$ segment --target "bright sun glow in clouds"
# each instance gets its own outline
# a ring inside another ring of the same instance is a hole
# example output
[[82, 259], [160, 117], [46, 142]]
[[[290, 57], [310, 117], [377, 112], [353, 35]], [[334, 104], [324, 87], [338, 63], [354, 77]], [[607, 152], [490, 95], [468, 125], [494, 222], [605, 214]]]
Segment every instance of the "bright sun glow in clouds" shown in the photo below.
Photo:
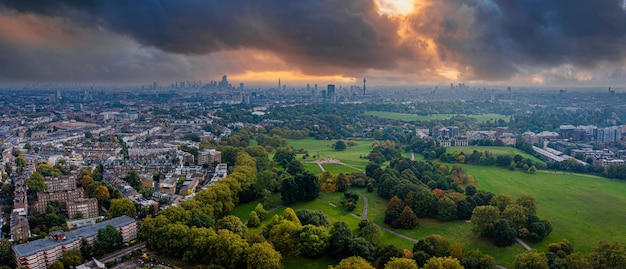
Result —
[[390, 15], [392, 16], [397, 15], [406, 15], [410, 13], [414, 10], [415, 0], [376, 0], [379, 8], [380, 13]]

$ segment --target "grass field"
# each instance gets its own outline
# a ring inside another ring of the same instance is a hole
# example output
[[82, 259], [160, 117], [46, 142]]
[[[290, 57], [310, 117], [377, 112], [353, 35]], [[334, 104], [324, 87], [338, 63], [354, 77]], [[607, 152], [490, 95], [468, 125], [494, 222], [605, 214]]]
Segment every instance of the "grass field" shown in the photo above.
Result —
[[318, 174], [322, 172], [314, 161], [326, 159], [337, 159], [344, 163], [354, 167], [345, 166], [338, 164], [323, 164], [323, 167], [333, 173], [337, 173], [341, 172], [346, 173], [359, 172], [359, 169], [364, 170], [369, 161], [363, 157], [367, 156], [370, 152], [373, 141], [369, 140], [359, 140], [355, 141], [356, 145], [348, 148], [343, 151], [336, 151], [331, 147], [335, 140], [318, 140], [311, 138], [305, 138], [307, 139], [293, 140], [288, 140], [288, 144], [295, 149], [306, 149], [310, 156], [305, 159], [303, 159], [301, 154], [295, 157], [302, 162], [307, 170], [315, 174]]
[[589, 175], [582, 175], [559, 172], [539, 171], [535, 174], [530, 174], [519, 171], [510, 171], [505, 168], [473, 166], [465, 165], [468, 174], [477, 176], [478, 188], [500, 194], [509, 194], [515, 199], [523, 193], [535, 197], [538, 209], [538, 217], [548, 219], [552, 224], [554, 230], [548, 238], [537, 244], [531, 244], [531, 246], [541, 251], [545, 251], [548, 244], [566, 238], [572, 243], [576, 251], [590, 252], [599, 240], [615, 241], [626, 244], [626, 235], [623, 231], [623, 225], [626, 221], [626, 183]]
[[501, 155], [507, 155], [512, 157], [517, 154], [521, 155], [525, 158], [530, 158], [534, 162], [541, 163], [545, 165], [545, 162], [532, 155], [520, 150], [513, 147], [499, 146], [452, 146], [450, 147], [446, 147], [446, 152], [451, 153], [456, 152], [454, 151], [460, 152], [464, 152], [466, 156], [471, 154], [475, 150], [482, 152], [488, 151], [492, 153], [492, 154], [496, 156]]
[[445, 119], [450, 118], [457, 115], [464, 116], [476, 119], [478, 122], [495, 121], [502, 119], [505, 121], [509, 121], [509, 116], [504, 115], [500, 114], [483, 114], [473, 115], [451, 114], [435, 114], [428, 116], [414, 114], [400, 113], [391, 112], [373, 111], [366, 111], [364, 115], [375, 116], [381, 118], [392, 119], [406, 121], [422, 121], [441, 120]]

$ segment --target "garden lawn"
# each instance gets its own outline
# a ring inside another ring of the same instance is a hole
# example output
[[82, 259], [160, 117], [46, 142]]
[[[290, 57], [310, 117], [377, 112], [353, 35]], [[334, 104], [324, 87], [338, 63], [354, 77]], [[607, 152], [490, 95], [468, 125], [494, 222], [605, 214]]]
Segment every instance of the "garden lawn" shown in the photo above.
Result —
[[[288, 140], [288, 144], [295, 150], [306, 149], [310, 156], [305, 159], [303, 159], [301, 154], [295, 157], [303, 162], [324, 159], [337, 159], [347, 164], [352, 165], [361, 169], [365, 169], [365, 166], [370, 162], [365, 157], [370, 153], [373, 141], [369, 140], [355, 140], [356, 145], [348, 148], [343, 151], [335, 151], [331, 146], [336, 142], [333, 140], [318, 140], [311, 138], [304, 139], [294, 140], [292, 139]], [[312, 158], [314, 154], [317, 158]]]
[[452, 146], [445, 148], [447, 153], [459, 152], [464, 152], [466, 156], [470, 155], [474, 150], [481, 152], [489, 151], [491, 153], [495, 156], [503, 155], [507, 155], [512, 157], [516, 155], [520, 155], [525, 158], [529, 158], [535, 163], [541, 163], [545, 165], [545, 162], [532, 155], [513, 147], [501, 146]]
[[494, 113], [486, 114], [469, 115], [465, 114], [433, 114], [428, 116], [422, 115], [403, 113], [388, 112], [376, 111], [366, 111], [363, 115], [375, 116], [381, 118], [398, 120], [407, 121], [422, 121], [441, 120], [450, 118], [458, 115], [473, 118], [480, 122], [484, 122], [489, 121], [494, 122], [501, 119], [505, 121], [509, 121], [509, 116], [504, 115], [500, 114], [492, 114]]
[[465, 165], [468, 174], [474, 175], [477, 179], [478, 188], [498, 194], [509, 194], [515, 199], [522, 194], [526, 194], [535, 198], [538, 209], [538, 216], [551, 222], [553, 230], [550, 236], [539, 243], [530, 245], [540, 251], [546, 251], [548, 244], [566, 238], [572, 243], [576, 251], [588, 253], [595, 247], [600, 240], [615, 241], [626, 245], [626, 235], [623, 231], [623, 226], [626, 221], [626, 183], [596, 176], [547, 171], [539, 171], [535, 174], [530, 174], [519, 171], [510, 171], [504, 168], [475, 166]]

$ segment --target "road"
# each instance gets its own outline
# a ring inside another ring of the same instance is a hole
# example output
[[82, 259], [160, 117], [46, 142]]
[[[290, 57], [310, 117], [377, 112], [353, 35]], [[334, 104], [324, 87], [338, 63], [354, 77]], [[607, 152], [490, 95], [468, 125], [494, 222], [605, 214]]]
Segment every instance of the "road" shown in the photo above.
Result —
[[100, 259], [99, 260], [104, 263], [106, 263], [122, 257], [130, 253], [135, 250], [146, 248], [146, 244], [145, 242], [141, 242], [132, 246], [119, 250]]

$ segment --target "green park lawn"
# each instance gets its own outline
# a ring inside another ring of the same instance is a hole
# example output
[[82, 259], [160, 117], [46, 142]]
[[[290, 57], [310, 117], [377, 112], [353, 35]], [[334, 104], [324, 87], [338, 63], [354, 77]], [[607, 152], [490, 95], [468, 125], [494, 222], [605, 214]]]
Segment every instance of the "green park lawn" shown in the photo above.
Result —
[[381, 118], [392, 119], [406, 121], [422, 121], [441, 120], [453, 117], [457, 115], [464, 116], [476, 119], [478, 122], [495, 121], [502, 119], [508, 122], [509, 116], [504, 115], [491, 113], [489, 114], [466, 115], [460, 114], [433, 114], [429, 116], [419, 115], [415, 114], [401, 113], [390, 112], [374, 111], [366, 111], [363, 115], [375, 116]]
[[334, 173], [338, 172], [349, 173], [355, 172], [359, 169], [364, 170], [369, 161], [365, 157], [370, 153], [373, 141], [369, 140], [355, 140], [356, 145], [348, 148], [343, 151], [336, 151], [331, 147], [335, 140], [319, 140], [312, 138], [306, 138], [304, 139], [294, 140], [292, 139], [288, 140], [288, 144], [294, 149], [305, 149], [310, 155], [304, 159], [302, 154], [297, 155], [296, 158], [305, 164], [306, 169], [316, 174], [322, 173], [319, 167], [314, 167], [310, 163], [318, 160], [329, 159], [337, 159], [344, 163], [354, 167], [336, 167], [344, 165], [335, 165], [323, 164], [324, 168]]
[[520, 155], [526, 158], [530, 158], [534, 162], [541, 163], [545, 165], [545, 162], [532, 155], [513, 147], [501, 146], [453, 146], [445, 148], [447, 153], [459, 152], [464, 152], [466, 156], [471, 154], [475, 150], [482, 152], [488, 151], [496, 156], [503, 155], [507, 155], [512, 157], [516, 155]]
[[505, 168], [473, 166], [465, 165], [467, 173], [476, 176], [478, 188], [498, 194], [510, 194], [515, 200], [520, 194], [525, 194], [535, 197], [538, 210], [538, 217], [548, 219], [554, 228], [551, 235], [538, 244], [529, 244], [540, 251], [546, 251], [548, 244], [566, 238], [572, 243], [576, 251], [588, 253], [595, 247], [599, 240], [616, 241], [622, 244], [626, 244], [626, 235], [623, 231], [623, 226], [626, 221], [626, 183], [596, 176], [547, 171], [540, 170], [535, 174], [530, 174], [519, 171], [510, 171]]

